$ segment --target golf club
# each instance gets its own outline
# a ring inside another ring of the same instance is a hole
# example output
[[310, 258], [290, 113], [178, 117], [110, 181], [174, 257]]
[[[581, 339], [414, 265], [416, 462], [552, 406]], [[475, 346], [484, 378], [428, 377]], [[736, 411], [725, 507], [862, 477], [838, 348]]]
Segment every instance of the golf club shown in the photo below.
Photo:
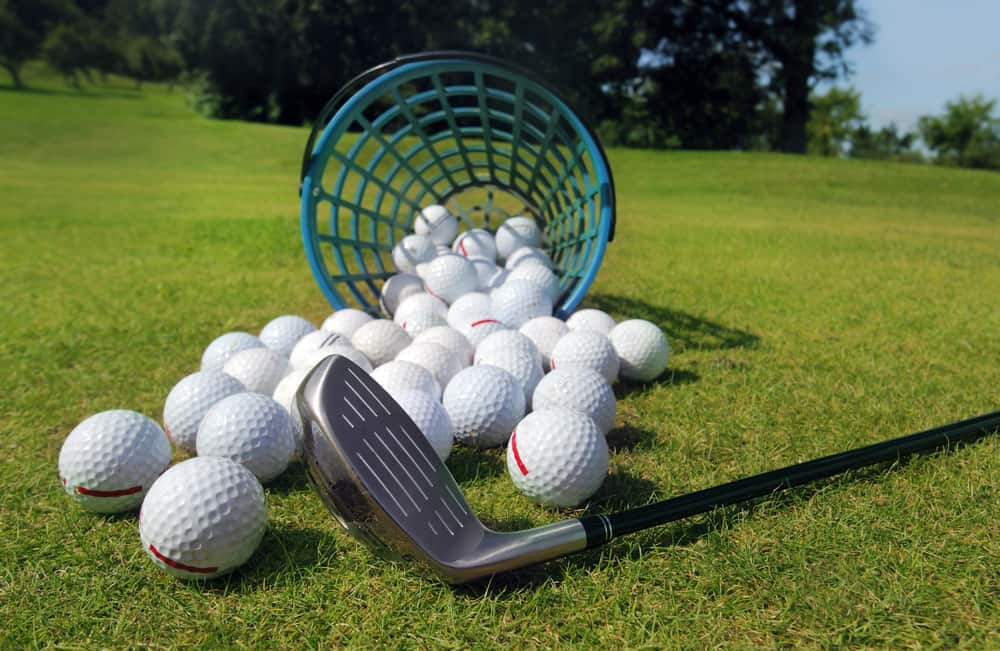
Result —
[[343, 527], [381, 556], [392, 560], [413, 559], [449, 583], [463, 583], [537, 563], [607, 543], [615, 537], [748, 500], [864, 466], [898, 460], [918, 452], [974, 440], [1000, 427], [1000, 411], [757, 475], [615, 514], [589, 515], [518, 532], [502, 533], [487, 529], [474, 514], [449, 471], [411, 420], [376, 381], [346, 358], [334, 355], [320, 362], [302, 384], [297, 399], [305, 426], [304, 455], [308, 476], [325, 504]]

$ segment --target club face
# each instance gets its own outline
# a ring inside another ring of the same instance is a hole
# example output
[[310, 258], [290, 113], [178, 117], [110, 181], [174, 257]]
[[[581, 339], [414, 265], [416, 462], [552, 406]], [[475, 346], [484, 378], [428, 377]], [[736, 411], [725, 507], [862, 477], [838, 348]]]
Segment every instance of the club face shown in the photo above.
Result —
[[299, 389], [298, 402], [304, 423], [304, 457], [308, 476], [328, 509], [346, 530], [381, 556], [390, 559], [415, 559], [445, 579], [452, 580], [451, 568], [478, 548], [488, 532], [472, 512], [452, 476], [415, 424], [376, 381], [347, 358], [334, 355], [318, 364]]

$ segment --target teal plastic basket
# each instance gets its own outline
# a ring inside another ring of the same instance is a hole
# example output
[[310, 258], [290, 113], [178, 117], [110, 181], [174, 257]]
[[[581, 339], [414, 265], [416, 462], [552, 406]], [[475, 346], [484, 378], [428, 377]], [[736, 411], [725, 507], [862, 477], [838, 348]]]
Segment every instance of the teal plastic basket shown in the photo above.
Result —
[[313, 128], [304, 155], [300, 190], [302, 233], [308, 260], [322, 290], [333, 308], [356, 307], [378, 314], [380, 287], [396, 271], [390, 256], [394, 244], [413, 231], [413, 222], [420, 209], [431, 204], [446, 205], [460, 220], [460, 230], [478, 227], [492, 231], [511, 215], [532, 216], [544, 230], [543, 246], [552, 260], [562, 288], [554, 313], [563, 319], [579, 304], [594, 279], [614, 230], [615, 208], [613, 179], [606, 156], [595, 135], [551, 88], [528, 71], [495, 58], [467, 52], [436, 52], [402, 57], [375, 67], [352, 80], [331, 99]]

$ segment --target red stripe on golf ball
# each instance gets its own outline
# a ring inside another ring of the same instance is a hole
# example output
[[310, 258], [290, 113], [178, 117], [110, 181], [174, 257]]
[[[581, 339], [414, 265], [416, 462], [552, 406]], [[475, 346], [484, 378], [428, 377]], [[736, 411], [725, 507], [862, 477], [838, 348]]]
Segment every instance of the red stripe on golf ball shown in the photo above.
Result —
[[134, 494], [142, 491], [142, 485], [137, 485], [128, 488], [115, 490], [101, 490], [91, 489], [81, 486], [77, 486], [75, 490], [81, 494], [93, 497], [117, 497]]
[[154, 556], [169, 566], [173, 568], [194, 573], [208, 574], [216, 572], [219, 569], [216, 567], [200, 567], [188, 565], [174, 560], [164, 555], [156, 549], [155, 545], [150, 544], [149, 549]]
[[476, 321], [471, 323], [470, 326], [472, 327], [476, 327], [483, 324], [488, 323], [499, 323], [499, 321], [492, 319], [484, 319], [482, 320]]
[[459, 240], [459, 248], [461, 252], [464, 257], [468, 257], [468, 256], [464, 243], [464, 238]]
[[516, 429], [512, 434], [510, 443], [514, 458], [519, 470], [523, 475], [527, 475], [529, 471], [520, 457], [516, 443]]

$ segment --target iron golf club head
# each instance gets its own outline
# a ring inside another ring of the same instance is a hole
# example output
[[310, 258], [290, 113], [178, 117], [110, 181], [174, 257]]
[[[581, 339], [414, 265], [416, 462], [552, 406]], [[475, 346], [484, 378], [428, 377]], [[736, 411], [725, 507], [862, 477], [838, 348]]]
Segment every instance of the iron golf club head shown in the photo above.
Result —
[[419, 429], [382, 387], [362, 369], [344, 357], [334, 355], [320, 362], [301, 385], [297, 398], [304, 425], [304, 458], [309, 478], [330, 512], [350, 534], [364, 543], [378, 555], [391, 560], [414, 560], [449, 583], [463, 583], [567, 554], [587, 547], [587, 533], [581, 521], [574, 519], [515, 533], [499, 533], [486, 528], [471, 510], [454, 479]]

